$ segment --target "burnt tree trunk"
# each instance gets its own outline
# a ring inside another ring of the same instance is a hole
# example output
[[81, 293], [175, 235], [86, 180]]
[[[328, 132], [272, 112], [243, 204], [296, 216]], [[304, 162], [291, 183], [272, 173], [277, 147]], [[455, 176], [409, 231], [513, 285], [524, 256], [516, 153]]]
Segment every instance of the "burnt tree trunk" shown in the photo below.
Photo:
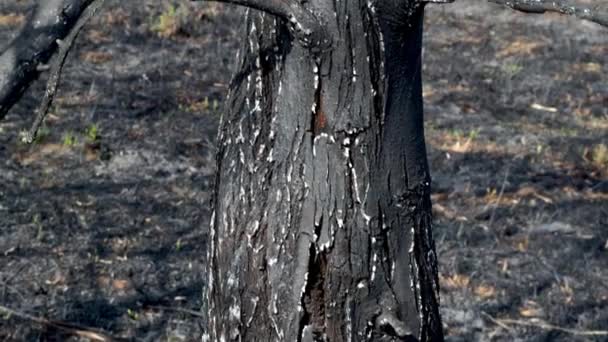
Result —
[[247, 30], [239, 56], [239, 68], [232, 83], [218, 138], [218, 171], [208, 249], [208, 271], [204, 299], [208, 328], [205, 337], [211, 341], [417, 341], [443, 341], [438, 304], [437, 263], [431, 229], [430, 181], [426, 156], [423, 127], [421, 79], [421, 58], [423, 3], [416, 0], [384, 0], [375, 4], [366, 0], [310, 0], [303, 5], [320, 20], [331, 37], [331, 50], [313, 51], [294, 38], [285, 21], [251, 9], [245, 14]]

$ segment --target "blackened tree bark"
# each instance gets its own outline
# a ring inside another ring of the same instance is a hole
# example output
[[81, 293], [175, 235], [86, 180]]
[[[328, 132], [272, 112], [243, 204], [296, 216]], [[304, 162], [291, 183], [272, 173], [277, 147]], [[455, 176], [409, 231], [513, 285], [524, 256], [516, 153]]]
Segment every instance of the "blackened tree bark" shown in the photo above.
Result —
[[58, 42], [65, 38], [75, 26], [81, 16], [93, 0], [45, 0], [38, 3], [18, 37], [5, 47], [0, 46], [0, 120], [4, 117], [8, 111], [21, 97], [32, 81], [38, 77], [41, 70], [41, 66], [47, 63], [58, 47]]
[[437, 264], [431, 229], [430, 182], [424, 141], [421, 81], [421, 58], [423, 3], [416, 0], [386, 0], [373, 3], [366, 0], [338, 1], [312, 0], [303, 5], [323, 23], [331, 39], [332, 49], [314, 51], [293, 39], [288, 23], [263, 12], [248, 10], [246, 39], [240, 52], [240, 67], [231, 85], [227, 109], [220, 127], [215, 209], [210, 232], [208, 252], [208, 278], [204, 296], [209, 325], [207, 337], [210, 341], [238, 340], [249, 341], [373, 341], [406, 340], [439, 341], [443, 339], [438, 303]]
[[[218, 170], [215, 194], [215, 209], [209, 235], [207, 282], [204, 291], [204, 308], [207, 340], [279, 341], [443, 341], [438, 305], [437, 263], [431, 227], [430, 182], [424, 140], [421, 83], [423, 0], [216, 0], [248, 7], [245, 38], [240, 54], [240, 67], [230, 87], [230, 96], [219, 134]], [[0, 119], [14, 105], [59, 45], [61, 40], [81, 27], [85, 10], [101, 0], [42, 0], [31, 21], [14, 42], [0, 52]], [[560, 12], [608, 26], [608, 9], [601, 5], [586, 7], [574, 0], [489, 0], [527, 13]], [[427, 0], [438, 4], [452, 0]]]

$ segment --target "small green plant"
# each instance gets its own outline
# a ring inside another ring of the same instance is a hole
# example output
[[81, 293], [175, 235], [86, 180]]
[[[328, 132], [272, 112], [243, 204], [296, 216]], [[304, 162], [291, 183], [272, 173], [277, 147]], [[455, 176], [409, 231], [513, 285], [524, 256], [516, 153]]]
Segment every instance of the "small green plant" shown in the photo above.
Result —
[[509, 76], [514, 76], [518, 74], [523, 70], [523, 66], [519, 64], [513, 63], [507, 63], [502, 66], [502, 71]]
[[590, 161], [595, 165], [600, 168], [607, 168], [608, 170], [608, 146], [605, 144], [598, 144], [591, 150], [590, 157]]
[[186, 112], [191, 113], [198, 113], [211, 112], [208, 114], [216, 115], [220, 115], [220, 101], [217, 99], [210, 99], [207, 96], [201, 100], [193, 101], [187, 104], [179, 105], [179, 109]]
[[13, 313], [4, 308], [0, 307], [0, 312], [2, 315], [2, 319], [5, 320], [10, 320], [12, 316]]
[[181, 7], [179, 8], [172, 4], [167, 6], [164, 12], [157, 18], [152, 26], [152, 30], [156, 32], [159, 36], [165, 38], [173, 36], [179, 33], [183, 30], [183, 24], [188, 13], [186, 7]]
[[203, 99], [202, 107], [204, 110], [208, 110], [210, 105], [209, 104], [209, 98], [206, 96], [204, 100]]
[[477, 128], [470, 131], [469, 131], [468, 135], [468, 139], [472, 141], [479, 137], [480, 129]]
[[85, 130], [85, 135], [88, 142], [92, 143], [98, 141], [100, 137], [99, 134], [99, 129], [97, 125], [95, 124], [90, 124]]
[[32, 224], [37, 228], [36, 239], [36, 240], [41, 241], [44, 237], [44, 228], [42, 223], [41, 222], [40, 216], [39, 214], [35, 214], [32, 219]]
[[537, 144], [536, 149], [536, 154], [539, 155], [543, 153], [545, 149], [545, 147], [541, 144]]
[[561, 128], [560, 129], [560, 135], [570, 137], [577, 136], [578, 134], [577, 130], [573, 128], [563, 127]]
[[130, 319], [134, 320], [138, 320], [138, 314], [133, 310], [129, 308], [127, 310], [127, 314]]
[[65, 133], [62, 139], [62, 142], [64, 146], [68, 147], [72, 147], [77, 144], [77, 139], [75, 135], [71, 132], [67, 132], [69, 133]]
[[[44, 142], [49, 135], [50, 134], [50, 130], [45, 126], [41, 126], [39, 129], [35, 138], [32, 142], [32, 144], [40, 144]], [[26, 140], [25, 142], [25, 138], [27, 135], [27, 131], [24, 130], [20, 132], [19, 137], [21, 138], [18, 140], [22, 143], [27, 144]]]
[[476, 128], [466, 133], [463, 131], [459, 129], [454, 129], [449, 131], [448, 134], [452, 137], [460, 140], [461, 139], [465, 138], [468, 140], [472, 141], [479, 137], [480, 129]]
[[448, 131], [448, 135], [454, 138], [456, 138], [458, 139], [462, 137], [463, 135], [463, 134], [462, 130], [458, 129], [451, 129]]

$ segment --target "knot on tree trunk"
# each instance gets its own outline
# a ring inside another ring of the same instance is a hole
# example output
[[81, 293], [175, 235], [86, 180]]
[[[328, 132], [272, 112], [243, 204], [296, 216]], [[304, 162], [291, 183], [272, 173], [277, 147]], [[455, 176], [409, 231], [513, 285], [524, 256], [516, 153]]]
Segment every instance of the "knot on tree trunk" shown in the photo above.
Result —
[[305, 47], [311, 50], [315, 54], [321, 53], [330, 49], [332, 44], [332, 38], [327, 28], [313, 13], [297, 3], [292, 4], [293, 9], [288, 18], [289, 26], [290, 30], [296, 39]]

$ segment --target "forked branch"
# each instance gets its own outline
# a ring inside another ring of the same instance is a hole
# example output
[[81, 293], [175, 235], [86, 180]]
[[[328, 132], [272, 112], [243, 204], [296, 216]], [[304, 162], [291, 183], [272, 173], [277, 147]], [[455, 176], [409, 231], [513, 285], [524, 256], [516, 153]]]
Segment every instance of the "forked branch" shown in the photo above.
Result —
[[0, 120], [4, 117], [8, 111], [19, 99], [32, 82], [38, 77], [40, 70], [45, 69], [45, 65], [58, 48], [57, 40], [63, 41], [76, 24], [86, 8], [91, 4], [94, 0], [45, 0], [39, 2], [31, 17], [19, 35], [7, 46], [0, 49]]
[[603, 26], [608, 27], [608, 4], [604, 3], [605, 4], [586, 5], [579, 1], [564, 0], [560, 1], [550, 0], [488, 0], [491, 2], [507, 6], [518, 11], [529, 13], [540, 13], [553, 12], [567, 15], [571, 15], [582, 19], [591, 21]]
[[318, 52], [326, 50], [331, 46], [331, 36], [321, 21], [310, 11], [305, 8], [296, 0], [201, 0], [203, 1], [212, 1], [233, 4], [243, 6], [268, 13], [284, 20], [288, 23], [293, 34], [302, 45], [310, 49], [314, 52]]
[[31, 128], [23, 138], [24, 142], [31, 143], [35, 140], [39, 129], [52, 103], [60, 80], [63, 67], [68, 54], [72, 47], [76, 38], [84, 26], [88, 21], [103, 5], [106, 0], [94, 0], [84, 11], [77, 21], [75, 25], [63, 41], [58, 40], [57, 43], [59, 50], [51, 67], [50, 74], [47, 84], [47, 88]]

